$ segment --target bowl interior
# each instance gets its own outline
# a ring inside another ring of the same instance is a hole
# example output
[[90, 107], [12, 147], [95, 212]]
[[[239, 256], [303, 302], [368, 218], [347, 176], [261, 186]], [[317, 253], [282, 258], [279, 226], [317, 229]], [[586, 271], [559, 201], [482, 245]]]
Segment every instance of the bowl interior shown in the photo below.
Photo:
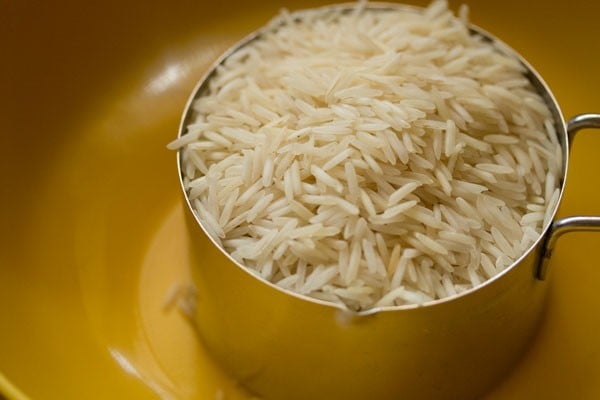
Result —
[[[0, 327], [0, 391], [14, 399], [102, 399], [120, 397], [135, 399], [211, 399], [223, 392], [227, 399], [250, 399], [215, 366], [195, 339], [195, 334], [180, 313], [163, 311], [162, 304], [170, 284], [187, 281], [189, 268], [185, 256], [183, 212], [172, 153], [164, 148], [176, 135], [180, 113], [191, 90], [209, 64], [229, 45], [266, 22], [281, 7], [300, 8], [326, 4], [315, 0], [270, 1], [254, 4], [250, 9], [243, 1], [213, 2], [110, 0], [96, 4], [64, 0], [50, 3], [7, 2], [0, 16], [5, 63], [1, 63], [3, 129], [0, 133]], [[600, 308], [598, 238], [593, 234], [578, 234], [561, 239], [553, 260], [554, 285], [543, 329], [522, 363], [488, 399], [551, 397], [600, 398], [600, 343], [596, 337], [600, 321], [592, 310]], [[512, 0], [483, 0], [472, 4], [472, 20], [525, 55], [551, 86], [566, 115], [600, 109], [600, 79], [595, 79], [600, 65], [596, 15], [600, 12], [600, 5], [579, 0], [543, 5]], [[571, 155], [570, 175], [559, 215], [599, 213], [600, 191], [595, 183], [600, 136], [583, 133], [578, 137]]]

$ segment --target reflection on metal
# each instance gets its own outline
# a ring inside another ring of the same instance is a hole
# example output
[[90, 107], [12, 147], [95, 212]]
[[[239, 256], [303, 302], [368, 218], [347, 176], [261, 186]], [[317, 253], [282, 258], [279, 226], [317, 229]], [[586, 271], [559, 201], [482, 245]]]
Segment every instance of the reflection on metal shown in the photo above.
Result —
[[585, 129], [592, 128], [600, 128], [600, 114], [590, 113], [573, 116], [568, 122], [567, 125], [567, 131], [569, 140], [570, 148], [578, 131]]
[[[573, 216], [560, 219], [554, 222], [546, 235], [545, 240], [541, 248], [542, 252], [537, 270], [536, 277], [542, 281], [546, 278], [548, 271], [550, 259], [557, 241], [563, 234], [570, 232], [593, 231], [600, 231], [600, 216]], [[574, 138], [578, 131], [589, 128], [600, 128], [600, 114], [594, 114], [590, 113], [577, 115], [571, 118], [567, 124], [567, 131], [569, 143], [569, 148], [571, 148]]]
[[600, 216], [574, 216], [560, 219], [553, 223], [551, 228], [547, 236], [547, 239], [543, 248], [543, 253], [537, 273], [537, 278], [541, 280], [545, 279], [547, 275], [550, 259], [557, 241], [563, 234], [571, 232], [594, 231], [600, 231]]

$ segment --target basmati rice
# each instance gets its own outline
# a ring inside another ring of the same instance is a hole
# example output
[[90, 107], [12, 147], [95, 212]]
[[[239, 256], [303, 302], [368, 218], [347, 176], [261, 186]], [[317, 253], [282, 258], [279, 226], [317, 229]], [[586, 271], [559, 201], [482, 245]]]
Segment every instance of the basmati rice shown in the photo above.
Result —
[[181, 151], [183, 178], [188, 197], [208, 233], [243, 266], [286, 289], [356, 310], [421, 303], [462, 293], [497, 275], [531, 246], [550, 219], [558, 202], [562, 167], [561, 150], [548, 106], [525, 77], [525, 67], [467, 29], [465, 7], [457, 20], [444, 1], [435, 1], [422, 12], [406, 9], [374, 9], [360, 2], [353, 12], [312, 10], [277, 17], [259, 38], [245, 45], [221, 64], [193, 105], [195, 114], [185, 133], [169, 146]]

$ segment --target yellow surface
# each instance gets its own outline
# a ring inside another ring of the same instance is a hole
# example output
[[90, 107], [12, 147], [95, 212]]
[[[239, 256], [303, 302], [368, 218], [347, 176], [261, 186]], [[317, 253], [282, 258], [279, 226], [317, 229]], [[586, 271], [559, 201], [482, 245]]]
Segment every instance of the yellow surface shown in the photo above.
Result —
[[[247, 400], [247, 396], [214, 365], [197, 341], [193, 330], [180, 313], [161, 309], [169, 285], [188, 281], [189, 267], [185, 254], [186, 240], [174, 155], [164, 145], [176, 135], [179, 116], [188, 95], [207, 64], [230, 43], [261, 24], [281, 6], [317, 5], [321, 2], [278, 2], [241, 5], [234, 2], [170, 1], [109, 1], [96, 4], [64, 0], [56, 2], [5, 2], [0, 5], [0, 80], [2, 111], [0, 139], [0, 381], [0, 391], [10, 398], [53, 399], [208, 399]], [[539, 334], [526, 356], [509, 377], [487, 397], [491, 399], [600, 399], [600, 245], [599, 235], [575, 234], [560, 240], [552, 265], [553, 282], [547, 314]], [[600, 5], [582, 0], [542, 3], [486, 0], [471, 3], [473, 22], [494, 33], [525, 55], [552, 87], [566, 115], [587, 111], [600, 111], [600, 50], [597, 23]], [[599, 169], [600, 133], [583, 132], [576, 140], [561, 216], [579, 213], [600, 214]]]

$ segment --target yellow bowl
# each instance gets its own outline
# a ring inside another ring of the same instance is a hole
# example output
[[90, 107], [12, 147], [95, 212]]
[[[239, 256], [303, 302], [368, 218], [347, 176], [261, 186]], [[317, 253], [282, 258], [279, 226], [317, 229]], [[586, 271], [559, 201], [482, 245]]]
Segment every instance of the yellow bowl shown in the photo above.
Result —
[[[0, 68], [4, 128], [0, 136], [0, 392], [10, 399], [219, 399], [248, 400], [249, 396], [219, 370], [197, 341], [193, 328], [180, 312], [162, 307], [170, 286], [189, 281], [184, 221], [174, 155], [164, 147], [176, 135], [179, 115], [192, 88], [206, 66], [231, 43], [261, 25], [281, 7], [299, 8], [325, 4], [317, 1], [276, 1], [249, 5], [241, 1], [221, 3], [175, 1], [108, 1], [97, 5], [67, 0], [31, 5], [24, 2], [7, 2], [0, 13], [4, 56]], [[548, 310], [540, 332], [522, 361], [500, 386], [488, 395], [488, 399], [551, 398], [599, 398], [600, 394], [600, 344], [596, 334], [600, 328], [598, 235], [574, 234], [561, 239], [552, 261], [554, 273]], [[503, 39], [529, 60], [548, 82], [567, 117], [576, 113], [600, 110], [600, 57], [597, 22], [600, 5], [579, 0], [558, 3], [485, 0], [472, 3], [472, 21]], [[600, 191], [595, 172], [600, 170], [600, 135], [584, 132], [577, 138], [571, 157], [570, 175], [560, 215], [600, 214]]]

